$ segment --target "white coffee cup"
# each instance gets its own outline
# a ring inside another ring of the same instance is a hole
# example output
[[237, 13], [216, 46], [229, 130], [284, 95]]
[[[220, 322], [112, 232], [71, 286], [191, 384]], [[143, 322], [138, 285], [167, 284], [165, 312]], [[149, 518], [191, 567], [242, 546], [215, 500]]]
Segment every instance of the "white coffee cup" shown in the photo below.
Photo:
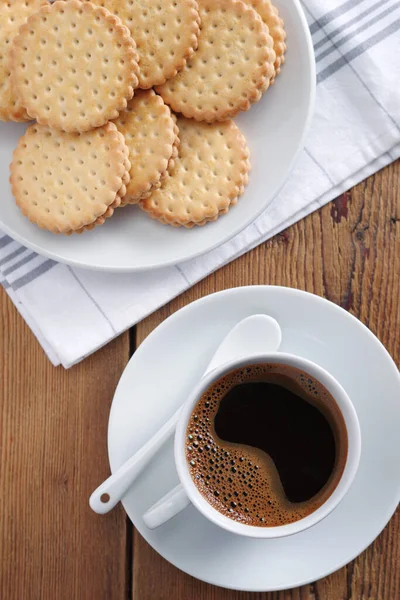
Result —
[[[335, 509], [347, 493], [355, 477], [358, 467], [361, 449], [361, 433], [357, 415], [352, 402], [343, 388], [332, 375], [316, 364], [299, 356], [280, 352], [253, 355], [230, 361], [208, 372], [198, 383], [190, 396], [183, 406], [176, 429], [174, 449], [176, 468], [181, 483], [150, 508], [143, 517], [144, 521], [149, 528], [156, 528], [175, 516], [191, 503], [208, 519], [217, 525], [233, 533], [255, 538], [279, 538], [303, 531], [317, 524]], [[348, 449], [346, 463], [341, 477], [334, 491], [324, 503], [311, 514], [293, 523], [278, 526], [260, 527], [240, 523], [218, 512], [199, 491], [191, 477], [185, 451], [188, 421], [196, 404], [203, 394], [218, 380], [229, 372], [250, 365], [268, 363], [286, 364], [301, 370], [319, 381], [333, 396], [343, 416], [346, 425], [348, 437]]]

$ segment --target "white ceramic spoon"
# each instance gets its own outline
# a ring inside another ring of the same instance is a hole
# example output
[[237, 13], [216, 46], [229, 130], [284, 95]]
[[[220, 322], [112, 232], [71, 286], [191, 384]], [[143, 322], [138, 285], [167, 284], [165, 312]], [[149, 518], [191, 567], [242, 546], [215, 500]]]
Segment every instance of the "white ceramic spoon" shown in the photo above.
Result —
[[[266, 315], [253, 315], [239, 322], [227, 335], [223, 340], [212, 358], [205, 372], [208, 373], [218, 366], [234, 359], [253, 354], [269, 352], [274, 352], [279, 348], [282, 337], [281, 330], [275, 319]], [[89, 500], [90, 507], [98, 514], [108, 513], [124, 496], [137, 477], [160, 448], [173, 433], [182, 407], [179, 408], [160, 430], [114, 473], [93, 492]]]

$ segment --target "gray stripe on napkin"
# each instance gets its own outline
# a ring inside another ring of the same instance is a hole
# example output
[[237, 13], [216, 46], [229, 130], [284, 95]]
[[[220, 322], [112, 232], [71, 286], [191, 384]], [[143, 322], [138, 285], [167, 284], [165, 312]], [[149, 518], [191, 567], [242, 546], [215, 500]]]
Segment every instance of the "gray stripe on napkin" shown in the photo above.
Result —
[[22, 253], [26, 251], [26, 248], [22, 246], [16, 250], [12, 252], [6, 256], [1, 260], [0, 261], [0, 266], [1, 266], [20, 255]]
[[4, 247], [13, 241], [12, 238], [7, 235], [6, 235], [0, 238], [0, 248], [2, 248]]
[[396, 5], [389, 7], [384, 11], [363, 24], [357, 29], [336, 41], [332, 45], [322, 52], [315, 58], [317, 63], [336, 50], [341, 46], [356, 36], [377, 23], [387, 16], [389, 14], [398, 9], [399, 9], [399, 5], [397, 3]]
[[38, 256], [37, 253], [33, 252], [32, 253], [28, 255], [10, 267], [4, 270], [3, 273], [4, 276], [7, 276], [22, 266], [26, 264]]
[[[392, 116], [379, 101], [375, 96], [370, 89], [350, 63], [346, 61], [346, 55], [341, 54], [340, 50], [338, 48], [338, 52], [340, 53], [344, 62], [335, 70], [339, 70], [342, 66], [347, 65], [351, 70], [356, 77], [364, 88], [375, 102], [386, 115], [393, 124], [400, 130], [399, 126], [395, 120]], [[311, 18], [315, 20], [315, 16], [311, 12], [308, 6], [302, 2], [304, 8], [308, 13], [311, 17]], [[317, 77], [317, 83], [320, 83], [319, 74]], [[330, 40], [333, 45], [335, 44], [334, 40]], [[365, 43], [368, 44], [368, 41]]]
[[328, 39], [332, 38], [341, 33], [356, 23], [360, 22], [365, 16], [367, 16], [392, 0], [377, 0], [377, 2], [359, 15], [355, 16], [355, 17], [334, 30], [329, 33], [329, 35], [325, 35], [320, 41], [314, 44], [314, 50], [316, 51], [320, 48], [326, 43]]
[[14, 291], [16, 291], [20, 289], [29, 283], [35, 280], [40, 276], [58, 264], [58, 263], [50, 259], [47, 259], [31, 271], [22, 276], [11, 284]]
[[347, 0], [345, 3], [335, 9], [334, 9], [318, 19], [317, 20], [314, 16], [315, 22], [310, 25], [310, 30], [313, 35], [316, 32], [338, 17], [341, 16], [359, 4], [366, 0]]
[[400, 29], [400, 19], [398, 19], [364, 42], [355, 47], [335, 61], [319, 73], [317, 77], [317, 82], [318, 84], [322, 82], [353, 60], [374, 46]]

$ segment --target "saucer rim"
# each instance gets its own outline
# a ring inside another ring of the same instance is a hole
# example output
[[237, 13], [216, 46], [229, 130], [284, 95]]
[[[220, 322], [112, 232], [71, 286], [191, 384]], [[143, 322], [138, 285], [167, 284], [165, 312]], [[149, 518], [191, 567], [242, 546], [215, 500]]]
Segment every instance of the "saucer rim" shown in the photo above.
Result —
[[[390, 354], [382, 343], [371, 331], [368, 327], [353, 315], [341, 307], [329, 300], [310, 292], [284, 286], [270, 285], [249, 285], [218, 291], [198, 299], [186, 305], [168, 317], [149, 334], [139, 347], [126, 366], [116, 389], [110, 412], [108, 431], [108, 452], [111, 471], [115, 471], [119, 465], [111, 466], [111, 432], [115, 416], [118, 393], [123, 384], [124, 377], [129, 370], [130, 365], [146, 348], [153, 340], [157, 336], [165, 329], [175, 325], [175, 321], [179, 321], [182, 316], [200, 304], [208, 304], [213, 303], [216, 297], [228, 297], [234, 295], [245, 295], [257, 290], [269, 290], [273, 293], [282, 293], [290, 295], [295, 298], [308, 298], [336, 312], [342, 318], [354, 323], [367, 334], [369, 341], [377, 345], [383, 354], [400, 386], [400, 373]], [[287, 584], [265, 587], [235, 585], [230, 587], [226, 582], [222, 585], [205, 577], [199, 577], [196, 573], [181, 569], [178, 564], [169, 558], [165, 558], [162, 553], [155, 548], [148, 542], [155, 551], [171, 564], [183, 572], [208, 584], [227, 589], [250, 592], [272, 592], [293, 589], [316, 581], [326, 577], [339, 570], [351, 562], [366, 550], [382, 532], [394, 514], [400, 501], [400, 480], [399, 478], [396, 495], [393, 493], [394, 499], [384, 514], [380, 512], [378, 520], [379, 522], [378, 533], [368, 538], [367, 542], [354, 554], [342, 561], [337, 562], [333, 568], [325, 570], [316, 577], [300, 578], [288, 585]], [[146, 539], [143, 531], [145, 527], [139, 522], [139, 526], [130, 519], [136, 529]], [[121, 502], [129, 518], [128, 507], [124, 501]], [[301, 534], [295, 533], [291, 538]], [[319, 525], [315, 524], [311, 529]], [[257, 543], [256, 539], [251, 541]]]

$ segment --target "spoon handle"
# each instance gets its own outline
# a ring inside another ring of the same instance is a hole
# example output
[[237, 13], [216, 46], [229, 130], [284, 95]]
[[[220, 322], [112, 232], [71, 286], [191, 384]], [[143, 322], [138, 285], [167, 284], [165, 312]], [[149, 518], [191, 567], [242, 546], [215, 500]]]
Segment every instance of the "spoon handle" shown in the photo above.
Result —
[[125, 494], [132, 483], [146, 466], [156, 453], [173, 433], [182, 407], [180, 407], [173, 415], [148, 442], [147, 442], [115, 473], [102, 483], [90, 496], [89, 503], [94, 512], [100, 514], [104, 514], [110, 511], [120, 500]]
[[[154, 436], [150, 439], [125, 463], [93, 492], [89, 500], [90, 507], [98, 514], [104, 514], [110, 511], [123, 497], [138, 475], [146, 466], [160, 448], [173, 433], [181, 411], [181, 406], [174, 414]], [[206, 373], [225, 363], [250, 353], [265, 352], [272, 352], [277, 350], [281, 342], [282, 334], [279, 326], [275, 319], [266, 315], [253, 315], [243, 320], [230, 330], [219, 346], [206, 369]]]

